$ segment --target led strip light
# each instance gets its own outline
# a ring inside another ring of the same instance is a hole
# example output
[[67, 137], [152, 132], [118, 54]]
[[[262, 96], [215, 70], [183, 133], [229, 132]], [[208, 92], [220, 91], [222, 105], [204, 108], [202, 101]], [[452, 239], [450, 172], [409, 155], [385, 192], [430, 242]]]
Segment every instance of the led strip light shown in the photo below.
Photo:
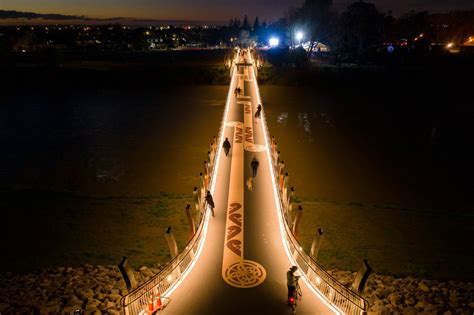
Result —
[[[284, 233], [286, 233], [282, 215], [281, 216], [282, 211], [280, 202], [276, 188], [276, 186], [274, 174], [274, 170], [270, 155], [270, 151], [268, 147], [268, 138], [266, 124], [266, 117], [262, 126], [262, 128], [264, 133], [265, 143], [267, 146], [267, 156], [268, 162], [271, 168], [271, 175], [274, 197], [278, 213], [277, 213], [279, 221], [280, 227], [280, 235], [287, 255], [290, 261], [293, 265], [297, 265], [297, 263], [293, 257], [290, 252], [289, 245], [284, 237]], [[302, 274], [302, 278], [305, 283], [320, 300], [333, 311], [337, 314], [342, 315], [343, 313], [337, 309], [329, 302], [327, 300], [317, 289], [313, 287], [311, 283], [307, 278], [306, 274]], [[256, 77], [255, 76], [255, 72], [253, 72], [254, 82], [256, 88], [259, 104], [263, 104], [261, 98], [258, 86]]]
[[[196, 254], [192, 262], [185, 271], [182, 275], [179, 280], [174, 283], [163, 295], [164, 297], [169, 298], [172, 294], [181, 284], [192, 270], [198, 260], [204, 246], [207, 236], [209, 222], [210, 216], [210, 211], [206, 211], [203, 224], [203, 238], [199, 246]], [[234, 86], [236, 66], [234, 64], [232, 72], [232, 77], [227, 98], [224, 116], [223, 117], [223, 121], [221, 124], [221, 129], [220, 136], [218, 144], [222, 143], [227, 120], [232, 92], [232, 87]], [[212, 194], [214, 193], [216, 182], [217, 175], [219, 167], [220, 158], [220, 154], [222, 150], [220, 150], [220, 146], [217, 146], [217, 153], [216, 160], [212, 177], [211, 185], [210, 189]]]

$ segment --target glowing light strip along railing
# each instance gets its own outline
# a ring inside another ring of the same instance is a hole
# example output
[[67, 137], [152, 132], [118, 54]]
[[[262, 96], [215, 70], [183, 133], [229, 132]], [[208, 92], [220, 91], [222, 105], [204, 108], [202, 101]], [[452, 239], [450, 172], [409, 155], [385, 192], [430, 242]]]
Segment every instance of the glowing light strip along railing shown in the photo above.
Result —
[[[175, 289], [181, 284], [192, 269], [202, 250], [206, 238], [210, 215], [209, 211], [205, 211], [199, 223], [198, 229], [183, 251], [166, 265], [160, 272], [131, 292], [122, 298], [121, 302], [126, 315], [130, 314], [133, 315], [142, 313], [147, 308], [149, 300], [153, 298], [153, 294], [157, 292], [163, 297], [168, 298]], [[217, 154], [215, 154], [210, 177], [210, 189], [213, 194], [214, 191], [221, 151], [219, 144], [223, 142], [225, 127], [229, 109], [232, 92], [232, 88], [235, 84], [235, 60], [233, 61], [231, 75], [232, 79], [230, 85], [225, 108], [218, 136], [219, 141], [216, 147]]]
[[[280, 224], [284, 226], [284, 230], [281, 231], [283, 241], [287, 253], [290, 259], [297, 265], [304, 276], [303, 279], [313, 289], [317, 295], [322, 295], [329, 302], [344, 314], [355, 315], [365, 314], [368, 308], [368, 302], [363, 298], [339, 282], [329, 274], [315, 261], [307, 254], [304, 251], [292, 232], [288, 224], [286, 203], [282, 201], [282, 196], [279, 188], [276, 188], [277, 199], [277, 205], [279, 209], [279, 214]], [[262, 117], [264, 128], [265, 139], [267, 146], [267, 156], [272, 166], [272, 184], [276, 187], [277, 178], [277, 165], [275, 165], [274, 160], [270, 155], [271, 144], [269, 140], [269, 133], [264, 110]], [[262, 104], [258, 85], [255, 81], [258, 101]], [[254, 67], [254, 78], [256, 82], [256, 70]]]

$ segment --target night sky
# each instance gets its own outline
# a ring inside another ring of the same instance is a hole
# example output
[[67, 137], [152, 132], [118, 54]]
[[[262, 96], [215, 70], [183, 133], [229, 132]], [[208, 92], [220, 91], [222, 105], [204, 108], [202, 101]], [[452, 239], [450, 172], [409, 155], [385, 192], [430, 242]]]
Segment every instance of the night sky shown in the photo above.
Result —
[[[0, 9], [9, 10], [26, 11], [40, 13], [55, 13], [73, 15], [83, 15], [93, 18], [105, 18], [122, 17], [144, 19], [171, 20], [220, 21], [227, 21], [234, 16], [241, 17], [247, 13], [251, 19], [257, 14], [261, 20], [265, 19], [269, 21], [283, 16], [289, 6], [299, 7], [304, 0], [41, 0], [0, 0]], [[474, 0], [372, 0], [381, 11], [392, 10], [395, 16], [413, 10], [427, 10], [431, 12], [454, 10], [474, 9]], [[334, 7], [338, 10], [344, 9], [351, 0], [334, 0]]]

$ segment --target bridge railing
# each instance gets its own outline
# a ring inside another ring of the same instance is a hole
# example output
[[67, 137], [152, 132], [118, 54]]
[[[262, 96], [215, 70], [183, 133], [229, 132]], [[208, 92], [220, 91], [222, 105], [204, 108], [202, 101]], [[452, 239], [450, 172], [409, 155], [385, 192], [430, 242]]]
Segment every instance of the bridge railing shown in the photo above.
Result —
[[[320, 265], [305, 252], [294, 235], [289, 225], [288, 215], [289, 211], [287, 202], [283, 200], [283, 195], [278, 184], [279, 180], [278, 167], [272, 153], [270, 154], [272, 167], [272, 174], [275, 180], [274, 182], [278, 196], [281, 222], [283, 222], [284, 228], [283, 237], [289, 252], [299, 269], [305, 276], [311, 286], [322, 295], [329, 302], [344, 314], [355, 315], [359, 315], [366, 314], [369, 304], [365, 299], [339, 282], [322, 268]], [[264, 123], [264, 128], [267, 150], [271, 150], [270, 136], [265, 114], [263, 110], [262, 119]], [[259, 88], [256, 82], [257, 95], [259, 104], [262, 104]], [[254, 66], [255, 79], [257, 70]]]
[[125, 314], [138, 314], [148, 309], [148, 306], [151, 300], [156, 299], [158, 295], [162, 296], [178, 281], [179, 281], [184, 271], [188, 268], [192, 261], [204, 236], [203, 229], [204, 216], [203, 215], [197, 231], [183, 251], [166, 265], [160, 272], [131, 292], [122, 298], [122, 304]]
[[[151, 301], [158, 299], [165, 295], [170, 288], [177, 284], [182, 279], [183, 275], [193, 262], [197, 253], [202, 246], [205, 239], [207, 221], [207, 207], [200, 210], [202, 214], [196, 232], [184, 249], [159, 272], [150, 279], [123, 297], [121, 301], [122, 306], [126, 315], [145, 314], [149, 309]], [[215, 178], [214, 174], [217, 170], [216, 163], [218, 159], [220, 148], [218, 144], [222, 143], [225, 126], [226, 113], [230, 102], [231, 92], [231, 87], [229, 91], [224, 112], [217, 139], [219, 141], [216, 145], [216, 149], [209, 173], [209, 187], [213, 187]], [[235, 70], [234, 61], [233, 63], [232, 77]], [[201, 201], [204, 200], [204, 195], [201, 194]], [[203, 202], [201, 202], [200, 207], [203, 207]]]

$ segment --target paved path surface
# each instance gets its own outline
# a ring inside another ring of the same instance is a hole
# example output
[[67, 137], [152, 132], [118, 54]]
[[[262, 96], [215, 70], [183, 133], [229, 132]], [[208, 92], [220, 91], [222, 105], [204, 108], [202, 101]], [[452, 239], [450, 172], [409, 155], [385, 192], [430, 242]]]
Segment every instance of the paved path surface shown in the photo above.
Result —
[[[286, 253], [281, 236], [276, 202], [271, 177], [271, 169], [267, 159], [263, 127], [263, 121], [254, 115], [258, 105], [257, 86], [251, 65], [238, 65], [230, 84], [231, 95], [225, 123], [224, 138], [227, 137], [231, 143], [231, 150], [229, 156], [225, 155], [222, 149], [222, 143], [218, 144], [218, 150], [222, 150], [220, 154], [216, 180], [212, 188], [215, 204], [215, 217], [211, 216], [203, 249], [197, 261], [183, 282], [170, 296], [172, 302], [159, 314], [291, 314], [291, 310], [286, 303], [286, 272], [292, 264]], [[298, 305], [297, 314], [335, 314], [303, 281], [299, 281], [303, 294], [302, 300]], [[252, 175], [251, 162], [254, 157], [259, 161], [257, 174], [253, 182], [252, 190], [247, 189], [247, 181]], [[242, 90], [241, 97], [234, 97], [233, 92], [238, 85]], [[252, 273], [239, 272], [243, 267]]]

